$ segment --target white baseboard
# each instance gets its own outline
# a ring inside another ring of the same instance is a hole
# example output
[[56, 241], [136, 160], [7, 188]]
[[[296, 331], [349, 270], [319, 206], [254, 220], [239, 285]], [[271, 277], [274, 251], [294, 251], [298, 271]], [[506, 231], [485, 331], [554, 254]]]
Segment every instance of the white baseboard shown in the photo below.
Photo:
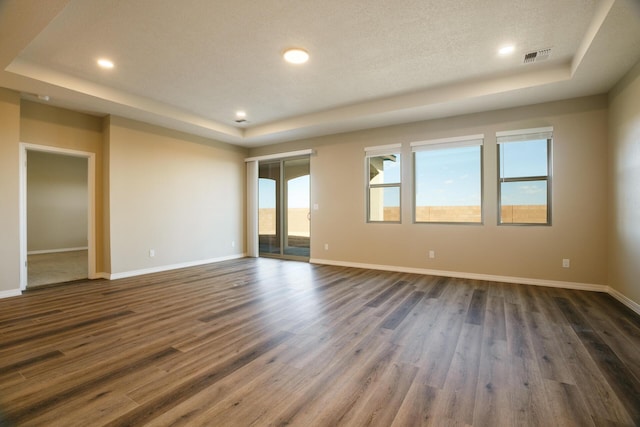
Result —
[[607, 293], [638, 314], [640, 315], [640, 305], [627, 297], [618, 291], [606, 285], [588, 284], [574, 282], [558, 281], [508, 276], [502, 276], [460, 272], [393, 266], [374, 264], [358, 263], [319, 259], [311, 258], [309, 263], [338, 266], [409, 273], [480, 280], [530, 285], [551, 287], [589, 291], [602, 292]]
[[449, 277], [510, 283], [531, 285], [591, 291], [602, 292], [608, 292], [609, 287], [605, 285], [589, 284], [570, 282], [508, 276], [502, 276], [473, 273], [449, 271], [384, 265], [347, 262], [319, 259], [310, 259], [310, 263], [339, 266], [359, 268], [428, 275]]
[[20, 289], [16, 289], [14, 290], [0, 291], [0, 299], [6, 298], [23, 295]]
[[244, 254], [238, 254], [222, 257], [189, 262], [160, 266], [137, 270], [110, 274], [104, 273], [107, 279], [112, 280], [138, 276], [146, 274], [154, 273], [190, 267], [202, 265], [224, 261], [243, 258], [247, 255], [243, 253]]
[[[610, 295], [635, 312], [640, 315], [640, 305], [616, 290], [607, 285], [587, 284], [574, 282], [558, 281], [539, 279], [460, 272], [374, 264], [348, 262], [311, 258], [310, 263], [317, 264], [388, 271], [470, 279], [551, 287], [608, 293]], [[161, 266], [138, 270], [111, 274], [103, 272], [97, 273], [91, 278], [112, 280], [189, 267], [236, 259], [245, 258], [247, 254], [236, 254], [234, 255], [190, 262]], [[0, 291], [0, 299], [22, 295], [19, 288], [14, 290]]]
[[44, 250], [28, 251], [26, 255], [46, 254], [51, 253], [58, 253], [75, 251], [88, 250], [88, 247], [84, 246], [86, 247], [63, 248], [57, 249]]
[[640, 305], [624, 295], [618, 291], [608, 286], [608, 293], [636, 313], [640, 315]]

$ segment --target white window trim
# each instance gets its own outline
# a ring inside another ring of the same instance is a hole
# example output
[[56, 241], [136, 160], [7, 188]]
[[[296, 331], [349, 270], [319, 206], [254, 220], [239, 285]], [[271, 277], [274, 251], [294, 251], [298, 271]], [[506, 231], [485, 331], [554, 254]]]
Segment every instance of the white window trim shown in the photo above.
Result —
[[315, 151], [312, 149], [304, 149], [306, 150], [301, 150], [289, 152], [272, 154], [268, 155], [252, 157], [243, 159], [245, 162], [260, 161], [289, 158], [294, 157], [309, 155], [314, 155]]
[[496, 132], [496, 140], [498, 144], [513, 142], [520, 142], [530, 140], [552, 139], [554, 128], [552, 127], [541, 127], [539, 128], [535, 128]]
[[420, 141], [409, 143], [413, 152], [450, 148], [466, 147], [471, 146], [482, 146], [484, 142], [484, 134], [474, 134], [476, 135], [471, 135], [456, 137], [443, 138]]
[[366, 147], [364, 149], [366, 158], [399, 153], [401, 152], [402, 144], [398, 143], [399, 144], [380, 145], [382, 146]]

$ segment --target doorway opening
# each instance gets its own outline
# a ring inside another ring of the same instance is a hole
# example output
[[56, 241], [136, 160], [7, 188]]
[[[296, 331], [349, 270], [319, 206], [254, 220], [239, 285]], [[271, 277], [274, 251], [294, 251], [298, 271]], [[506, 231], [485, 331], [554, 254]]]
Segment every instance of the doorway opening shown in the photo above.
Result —
[[95, 155], [91, 153], [22, 143], [20, 147], [20, 251], [21, 255], [20, 290], [44, 285], [96, 277], [95, 268], [94, 203]]
[[287, 159], [260, 162], [258, 168], [258, 222], [259, 256], [304, 260], [308, 260], [310, 256], [310, 166], [309, 157]]

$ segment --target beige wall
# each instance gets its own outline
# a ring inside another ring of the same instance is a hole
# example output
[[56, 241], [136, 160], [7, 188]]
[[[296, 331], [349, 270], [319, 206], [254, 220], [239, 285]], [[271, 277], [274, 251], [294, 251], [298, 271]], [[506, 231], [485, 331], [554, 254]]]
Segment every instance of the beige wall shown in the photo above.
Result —
[[63, 155], [37, 151], [27, 151], [27, 251], [57, 250], [83, 247], [87, 247], [88, 215], [88, 182], [87, 178], [88, 162], [86, 158]]
[[[606, 197], [607, 100], [604, 95], [537, 105], [361, 131], [252, 149], [249, 154], [253, 156], [310, 148], [316, 149], [317, 154], [311, 157], [312, 203], [319, 204], [319, 209], [312, 212], [311, 237], [311, 256], [316, 259], [507, 276], [596, 284], [606, 284], [607, 274], [606, 247], [607, 202]], [[412, 224], [411, 205], [411, 167], [410, 141], [485, 133], [483, 182], [484, 202], [484, 225], [458, 225]], [[495, 132], [544, 126], [554, 126], [553, 209], [553, 226], [497, 226], [497, 157]], [[402, 142], [403, 165], [402, 224], [367, 224], [365, 218], [364, 147]], [[562, 258], [571, 258], [571, 269], [562, 268]], [[436, 251], [436, 259], [427, 259], [428, 250]], [[324, 250], [324, 243], [329, 243], [329, 251]]]
[[105, 271], [106, 266], [104, 262], [103, 205], [103, 151], [102, 118], [47, 105], [23, 100], [21, 104], [20, 115], [20, 141], [34, 144], [94, 153], [96, 165], [95, 174], [95, 203], [94, 210], [96, 217], [95, 225], [96, 241], [96, 269], [98, 273]]
[[609, 167], [610, 198], [609, 239], [609, 271], [608, 284], [612, 287], [640, 305], [640, 155], [640, 63], [638, 63], [610, 94], [610, 112], [609, 116], [610, 134]]
[[[608, 284], [636, 302], [640, 302], [640, 288], [637, 283], [640, 248], [639, 194], [640, 64], [608, 96], [599, 96], [348, 133], [247, 150], [115, 117], [106, 119], [21, 100], [18, 93], [0, 87], [0, 294], [19, 288], [18, 145], [20, 141], [96, 153], [97, 271], [122, 272], [233, 255], [244, 252], [244, 157], [311, 148], [318, 153], [311, 158], [312, 200], [320, 209], [312, 212], [312, 257], [318, 259], [601, 284]], [[475, 134], [485, 133], [484, 170], [484, 225], [411, 224], [410, 141]], [[496, 131], [554, 125], [553, 227], [496, 226]], [[402, 225], [366, 224], [364, 205], [364, 147], [401, 142], [404, 156]], [[561, 268], [561, 258], [571, 258], [571, 269]], [[436, 259], [428, 260], [427, 250], [436, 250]], [[156, 258], [148, 258], [149, 248], [156, 249]]]
[[[47, 105], [21, 100], [18, 93], [0, 88], [0, 228], [0, 295], [7, 296], [19, 289], [19, 142], [35, 144], [95, 153], [96, 163], [95, 203], [96, 221], [96, 269], [98, 273], [127, 272], [153, 267], [161, 267], [243, 254], [245, 221], [244, 208], [244, 160], [247, 150], [214, 141], [114, 117], [101, 118]], [[147, 251], [151, 248], [156, 249], [157, 256], [149, 259]]]
[[[109, 166], [110, 245], [111, 273], [123, 273], [157, 267], [238, 255], [244, 253], [245, 231], [245, 169], [244, 160], [248, 150], [118, 117], [111, 116], [109, 130]], [[149, 257], [149, 249], [155, 249], [155, 257]]]
[[19, 159], [20, 117], [20, 98], [18, 93], [0, 87], [0, 296], [5, 292], [16, 291], [19, 287], [20, 270], [19, 227]]

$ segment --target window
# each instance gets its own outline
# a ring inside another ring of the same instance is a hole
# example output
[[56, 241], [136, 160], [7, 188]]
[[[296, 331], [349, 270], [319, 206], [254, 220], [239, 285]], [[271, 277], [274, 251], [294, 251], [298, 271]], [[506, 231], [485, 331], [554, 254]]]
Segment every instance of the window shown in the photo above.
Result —
[[484, 135], [474, 135], [470, 136], [417, 142], [411, 143], [414, 163], [414, 221], [418, 223], [482, 223], [482, 147]]
[[367, 222], [401, 222], [401, 211], [400, 207], [401, 191], [401, 165], [400, 144], [393, 145], [365, 148], [366, 156], [367, 207]]
[[539, 128], [516, 131], [501, 132], [497, 133], [499, 178], [498, 194], [499, 206], [499, 224], [528, 224], [551, 225], [551, 145], [553, 128]]

